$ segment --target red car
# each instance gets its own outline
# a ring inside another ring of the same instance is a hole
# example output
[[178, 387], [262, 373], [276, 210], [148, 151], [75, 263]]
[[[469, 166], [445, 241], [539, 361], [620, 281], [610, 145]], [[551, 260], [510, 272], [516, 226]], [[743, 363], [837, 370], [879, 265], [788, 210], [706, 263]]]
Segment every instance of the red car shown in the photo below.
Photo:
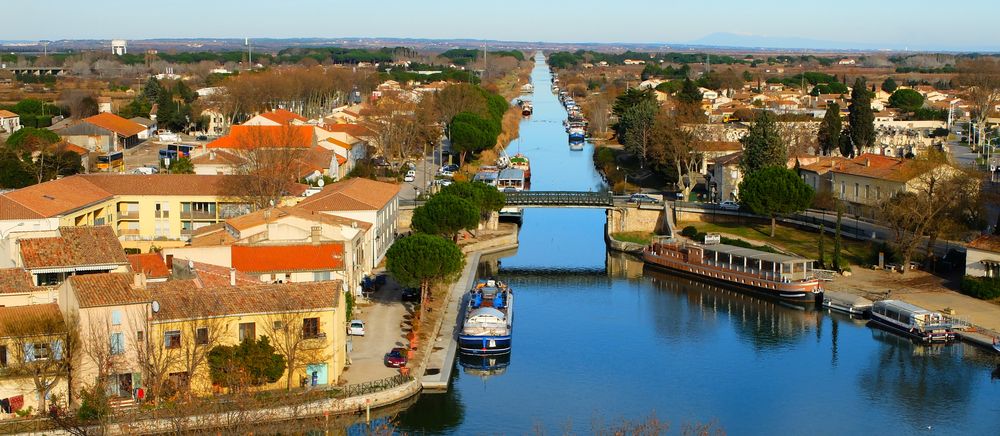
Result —
[[394, 348], [387, 352], [384, 358], [384, 362], [387, 367], [391, 367], [398, 368], [405, 366], [407, 363], [407, 350], [404, 348]]

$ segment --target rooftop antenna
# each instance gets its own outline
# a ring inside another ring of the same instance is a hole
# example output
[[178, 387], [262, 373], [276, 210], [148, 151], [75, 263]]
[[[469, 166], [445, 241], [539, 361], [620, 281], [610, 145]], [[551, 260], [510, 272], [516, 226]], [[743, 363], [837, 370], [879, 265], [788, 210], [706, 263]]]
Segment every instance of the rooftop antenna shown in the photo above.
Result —
[[253, 66], [252, 57], [252, 47], [249, 41], [249, 37], [245, 38], [245, 45], [247, 46], [248, 54], [248, 61], [249, 67], [252, 71]]

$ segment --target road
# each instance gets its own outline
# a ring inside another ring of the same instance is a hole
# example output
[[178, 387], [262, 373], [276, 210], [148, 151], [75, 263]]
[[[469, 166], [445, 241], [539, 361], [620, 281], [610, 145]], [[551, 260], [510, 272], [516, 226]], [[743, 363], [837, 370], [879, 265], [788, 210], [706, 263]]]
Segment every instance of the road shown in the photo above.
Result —
[[365, 336], [351, 336], [352, 350], [349, 354], [351, 365], [344, 375], [344, 380], [350, 385], [389, 377], [399, 374], [398, 369], [386, 367], [383, 362], [384, 355], [393, 347], [407, 347], [406, 332], [409, 328], [409, 321], [415, 310], [413, 303], [402, 303], [400, 299], [401, 287], [390, 279], [379, 289], [371, 295], [368, 302], [358, 304], [355, 308], [354, 318], [363, 320], [365, 324]]

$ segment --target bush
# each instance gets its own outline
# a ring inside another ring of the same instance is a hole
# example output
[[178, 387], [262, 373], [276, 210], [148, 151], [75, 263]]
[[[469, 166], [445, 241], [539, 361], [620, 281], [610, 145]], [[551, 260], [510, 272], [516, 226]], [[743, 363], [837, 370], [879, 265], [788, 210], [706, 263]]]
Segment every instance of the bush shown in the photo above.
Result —
[[698, 234], [698, 230], [693, 226], [686, 226], [680, 233], [681, 235], [686, 237], [693, 238]]
[[961, 282], [961, 293], [966, 295], [985, 300], [992, 300], [1000, 297], [1000, 278], [977, 277], [965, 276]]

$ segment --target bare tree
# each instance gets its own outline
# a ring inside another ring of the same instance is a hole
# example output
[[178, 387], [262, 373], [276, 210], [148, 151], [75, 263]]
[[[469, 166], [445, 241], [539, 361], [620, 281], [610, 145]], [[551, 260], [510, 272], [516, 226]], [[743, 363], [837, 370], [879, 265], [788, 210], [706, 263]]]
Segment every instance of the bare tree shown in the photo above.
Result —
[[237, 157], [238, 163], [233, 166], [233, 174], [246, 176], [227, 180], [226, 190], [233, 196], [253, 205], [259, 209], [278, 205], [282, 199], [305, 174], [300, 174], [300, 160], [311, 146], [297, 129], [309, 129], [305, 127], [288, 125], [279, 127], [249, 126], [245, 129], [233, 134], [237, 143], [235, 148], [229, 150]]
[[30, 377], [38, 397], [39, 412], [47, 411], [47, 402], [54, 388], [63, 380], [68, 381], [72, 365], [69, 353], [79, 337], [68, 328], [57, 308], [53, 308], [52, 313], [32, 313], [19, 317], [18, 322], [3, 326], [0, 330], [0, 337], [10, 338], [4, 341], [14, 358], [9, 358], [6, 373], [11, 376]]
[[[965, 96], [972, 109], [972, 117], [974, 122], [980, 129], [984, 128], [987, 118], [994, 112], [996, 107], [1000, 102], [1000, 64], [994, 57], [979, 57], [974, 59], [960, 62], [958, 66], [959, 73], [957, 77], [959, 83], [966, 87]], [[974, 145], [981, 145], [983, 138], [982, 134]]]
[[165, 337], [161, 338], [152, 336], [153, 331], [151, 321], [144, 319], [129, 319], [133, 331], [141, 331], [146, 332], [147, 337], [142, 340], [135, 340], [129, 341], [130, 347], [135, 354], [137, 363], [142, 373], [144, 384], [148, 393], [147, 395], [154, 403], [160, 399], [162, 387], [169, 372], [179, 359], [177, 348], [172, 342], [171, 338]]
[[189, 403], [192, 398], [192, 387], [190, 381], [198, 378], [198, 373], [206, 370], [208, 355], [212, 348], [221, 344], [226, 328], [223, 318], [217, 317], [200, 317], [184, 323], [181, 332], [181, 343], [178, 351], [180, 364], [186, 375], [186, 380], [179, 386], [174, 386], [181, 390]]
[[677, 187], [684, 193], [684, 198], [688, 197], [698, 181], [699, 171], [703, 157], [696, 147], [699, 142], [695, 134], [691, 129], [681, 125], [677, 119], [665, 110], [661, 110], [655, 118], [653, 128], [653, 139], [649, 151], [650, 157], [659, 167], [673, 167], [678, 176]]
[[390, 93], [382, 97], [365, 111], [363, 124], [370, 133], [366, 139], [376, 146], [380, 153], [398, 160], [421, 153], [425, 146], [440, 137], [440, 129], [435, 119], [436, 113], [430, 98], [417, 103], [408, 101], [399, 94]]
[[304, 369], [307, 365], [318, 362], [326, 362], [330, 357], [325, 352], [325, 344], [330, 340], [326, 336], [326, 332], [321, 331], [322, 319], [318, 313], [306, 311], [287, 310], [269, 315], [268, 320], [263, 327], [266, 336], [270, 337], [272, 346], [286, 358], [286, 390], [292, 390], [292, 378], [297, 369]]

